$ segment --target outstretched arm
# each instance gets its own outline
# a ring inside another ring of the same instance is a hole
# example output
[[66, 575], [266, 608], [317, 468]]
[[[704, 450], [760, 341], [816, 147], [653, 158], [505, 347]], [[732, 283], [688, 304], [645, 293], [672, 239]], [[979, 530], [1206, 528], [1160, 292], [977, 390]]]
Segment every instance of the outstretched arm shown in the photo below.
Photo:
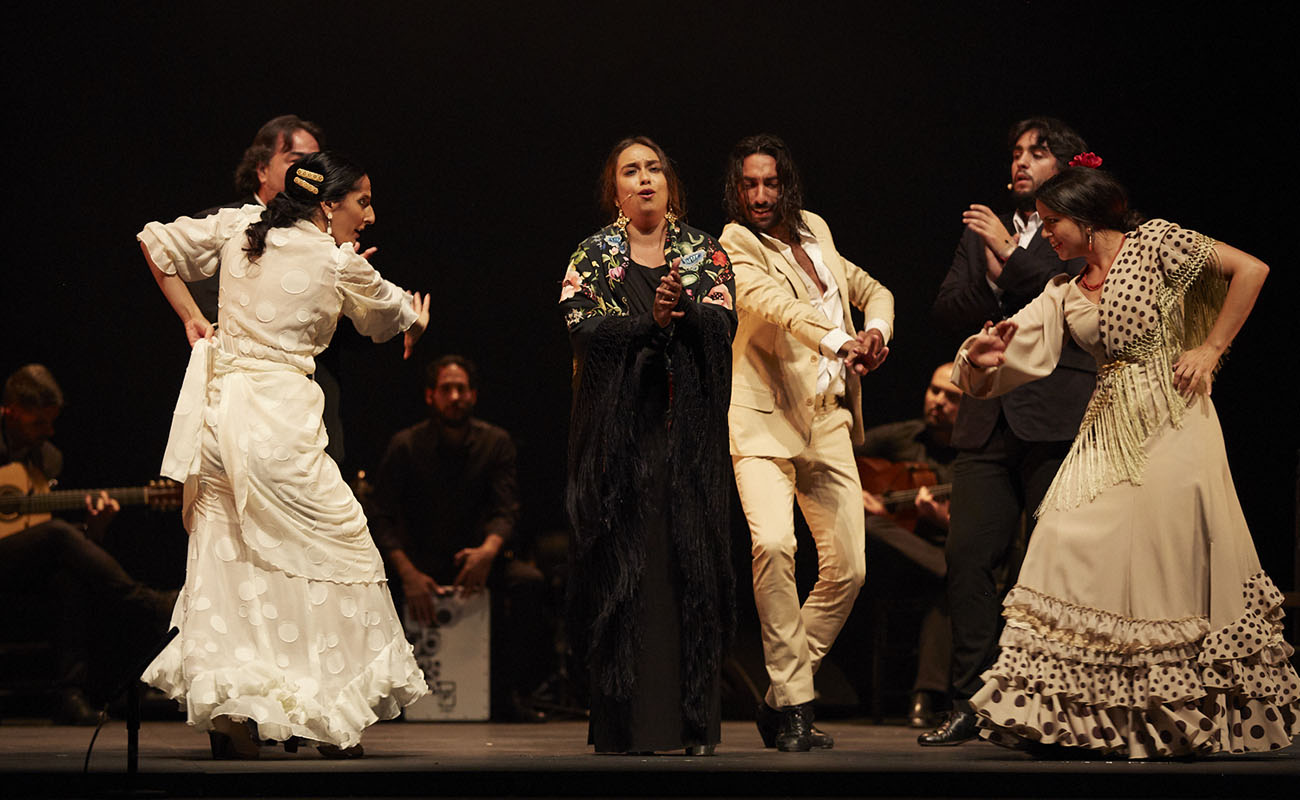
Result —
[[1198, 346], [1184, 352], [1174, 365], [1174, 382], [1177, 389], [1185, 395], [1199, 390], [1202, 385], [1208, 390], [1214, 369], [1248, 317], [1270, 269], [1262, 261], [1244, 252], [1223, 243], [1215, 243], [1215, 249], [1222, 273], [1229, 281], [1229, 288], [1222, 307], [1205, 341]]
[[1023, 384], [1045, 377], [1055, 369], [1068, 334], [1065, 327], [1063, 301], [1070, 284], [1063, 276], [1052, 283], [1035, 299], [1009, 319], [998, 322], [986, 321], [980, 332], [964, 341], [954, 361], [953, 381], [970, 395], [983, 398], [1001, 395]]

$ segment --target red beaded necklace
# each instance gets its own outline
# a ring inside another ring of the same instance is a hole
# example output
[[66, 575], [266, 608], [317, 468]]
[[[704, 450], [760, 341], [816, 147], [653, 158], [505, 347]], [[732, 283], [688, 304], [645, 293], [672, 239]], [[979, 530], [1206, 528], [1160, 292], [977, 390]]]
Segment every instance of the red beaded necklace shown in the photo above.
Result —
[[1104, 275], [1095, 285], [1087, 283], [1085, 276], [1087, 270], [1087, 266], [1079, 273], [1078, 278], [1079, 284], [1085, 289], [1089, 291], [1097, 291], [1103, 287], [1105, 279]]
[[[1079, 284], [1085, 289], [1089, 291], [1097, 291], [1101, 289], [1105, 281], [1105, 274], [1095, 285], [1088, 283], [1085, 277], [1088, 267], [1085, 265], [1084, 269], [1079, 273], [1078, 278]], [[1116, 256], [1126, 241], [1126, 234], [1121, 237], [1120, 245], [1116, 252]]]

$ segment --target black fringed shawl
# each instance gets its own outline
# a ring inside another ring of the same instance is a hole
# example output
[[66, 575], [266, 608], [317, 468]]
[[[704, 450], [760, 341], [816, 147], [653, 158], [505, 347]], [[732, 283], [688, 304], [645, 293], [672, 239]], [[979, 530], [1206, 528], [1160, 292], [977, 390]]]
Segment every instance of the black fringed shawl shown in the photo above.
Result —
[[[597, 690], [622, 706], [634, 693], [643, 606], [639, 587], [647, 549], [642, 519], [654, 490], [645, 489], [650, 468], [637, 433], [648, 425], [664, 424], [668, 427], [669, 525], [681, 577], [682, 714], [687, 723], [702, 729], [708, 717], [708, 694], [734, 628], [734, 583], [729, 554], [729, 487], [732, 480], [727, 431], [731, 362], [730, 341], [736, 327], [731, 302], [734, 281], [726, 255], [711, 237], [683, 226], [670, 226], [665, 255], [669, 262], [680, 257], [684, 284], [691, 291], [678, 308], [686, 313], [665, 332], [645, 313], [629, 316], [622, 269], [628, 269], [623, 231], [609, 227], [586, 240], [571, 261], [562, 298], [582, 369], [571, 421], [566, 505], [574, 531], [569, 589], [570, 639], [576, 653], [585, 659]], [[639, 393], [647, 382], [643, 369], [663, 369], [665, 360], [637, 358], [646, 347], [664, 350], [672, 384], [667, 420], [630, 420], [627, 413], [642, 406]], [[696, 268], [689, 284], [685, 282], [690, 267]]]

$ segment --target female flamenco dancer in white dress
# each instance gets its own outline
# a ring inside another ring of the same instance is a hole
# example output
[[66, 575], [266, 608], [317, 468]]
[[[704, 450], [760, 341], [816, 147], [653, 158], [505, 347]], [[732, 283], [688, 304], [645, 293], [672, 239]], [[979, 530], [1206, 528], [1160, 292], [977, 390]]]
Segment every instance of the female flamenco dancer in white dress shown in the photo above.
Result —
[[1053, 757], [1092, 750], [1136, 759], [1275, 749], [1289, 745], [1299, 730], [1300, 686], [1282, 635], [1281, 594], [1262, 570], [1232, 483], [1209, 387], [1220, 358], [1248, 316], [1269, 268], [1244, 252], [1160, 219], [1138, 225], [1123, 189], [1090, 153], [1042, 186], [1037, 197], [1044, 235], [1062, 260], [1084, 257], [1088, 266], [1078, 277], [1060, 276], [1018, 314], [965, 341], [953, 377], [968, 393], [985, 398], [1050, 373], [1067, 335], [1094, 354], [1099, 364], [1097, 386], [1075, 442], [1047, 494], [1016, 585], [1005, 599], [1001, 653], [972, 701], [989, 738]]
[[[355, 247], [360, 230], [374, 222], [370, 182], [364, 171], [337, 154], [317, 152], [288, 167], [284, 190], [264, 209], [251, 205], [202, 218], [150, 223], [138, 235], [146, 260], [194, 346], [174, 415], [162, 473], [186, 484], [185, 522], [190, 535], [186, 580], [171, 621], [181, 632], [146, 670], [142, 678], [185, 705], [189, 724], [211, 732], [213, 756], [256, 758], [259, 740], [315, 743], [326, 757], [358, 757], [362, 730], [379, 719], [392, 717], [428, 690], [394, 610], [381, 560], [359, 504], [325, 450], [321, 391], [311, 379], [315, 357], [328, 346], [340, 314], [348, 315], [359, 331], [380, 343], [404, 331], [407, 356], [428, 323], [428, 299], [410, 295], [381, 277]], [[218, 327], [215, 332], [196, 307], [183, 282], [208, 277], [220, 268]]]

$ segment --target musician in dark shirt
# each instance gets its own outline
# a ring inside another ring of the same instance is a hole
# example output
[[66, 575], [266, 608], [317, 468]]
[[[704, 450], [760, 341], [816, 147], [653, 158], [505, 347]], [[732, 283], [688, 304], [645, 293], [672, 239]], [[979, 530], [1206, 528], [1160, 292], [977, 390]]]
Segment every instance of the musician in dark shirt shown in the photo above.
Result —
[[458, 591], [473, 593], [487, 586], [491, 591], [492, 621], [492, 717], [534, 719], [525, 699], [547, 673], [554, 647], [545, 617], [546, 593], [542, 576], [535, 566], [512, 557], [510, 549], [519, 515], [515, 445], [506, 431], [472, 416], [477, 400], [477, 371], [470, 360], [450, 354], [430, 363], [425, 396], [431, 417], [394, 435], [375, 477], [368, 514], [374, 539], [400, 579], [400, 599], [413, 617], [426, 624], [433, 619], [433, 596]]
[[[124, 624], [148, 626], [160, 634], [165, 627], [175, 601], [175, 593], [162, 593], [136, 582], [99, 543], [119, 504], [102, 491], [97, 497], [86, 496], [86, 523], [83, 529], [56, 518], [18, 529], [22, 522], [5, 517], [6, 533], [0, 533], [0, 583], [7, 588], [47, 594], [53, 610], [57, 700], [52, 716], [60, 724], [93, 724], [98, 720], [85, 692], [90, 669], [88, 617], [93, 607], [105, 607], [122, 615]], [[60, 451], [49, 441], [63, 404], [63, 394], [47, 367], [31, 363], [15, 371], [5, 382], [0, 410], [0, 466], [6, 477], [0, 484], [14, 484], [20, 491], [41, 490], [60, 473], [63, 461]]]
[[[901, 523], [878, 495], [864, 489], [869, 570], [875, 575], [900, 577], [885, 591], [907, 591], [924, 608], [918, 639], [918, 664], [911, 695], [909, 722], [913, 727], [927, 727], [933, 723], [933, 713], [948, 691], [951, 633], [944, 583], [946, 572], [944, 549], [949, 517], [947, 492], [922, 485], [907, 503], [914, 511], [905, 515], [912, 524]], [[961, 390], [950, 381], [951, 362], [935, 369], [925, 393], [922, 418], [878, 426], [866, 431], [864, 444], [854, 449], [857, 456], [882, 459], [893, 464], [909, 462], [928, 466], [941, 486], [949, 483], [956, 452], [949, 443], [961, 399]]]

